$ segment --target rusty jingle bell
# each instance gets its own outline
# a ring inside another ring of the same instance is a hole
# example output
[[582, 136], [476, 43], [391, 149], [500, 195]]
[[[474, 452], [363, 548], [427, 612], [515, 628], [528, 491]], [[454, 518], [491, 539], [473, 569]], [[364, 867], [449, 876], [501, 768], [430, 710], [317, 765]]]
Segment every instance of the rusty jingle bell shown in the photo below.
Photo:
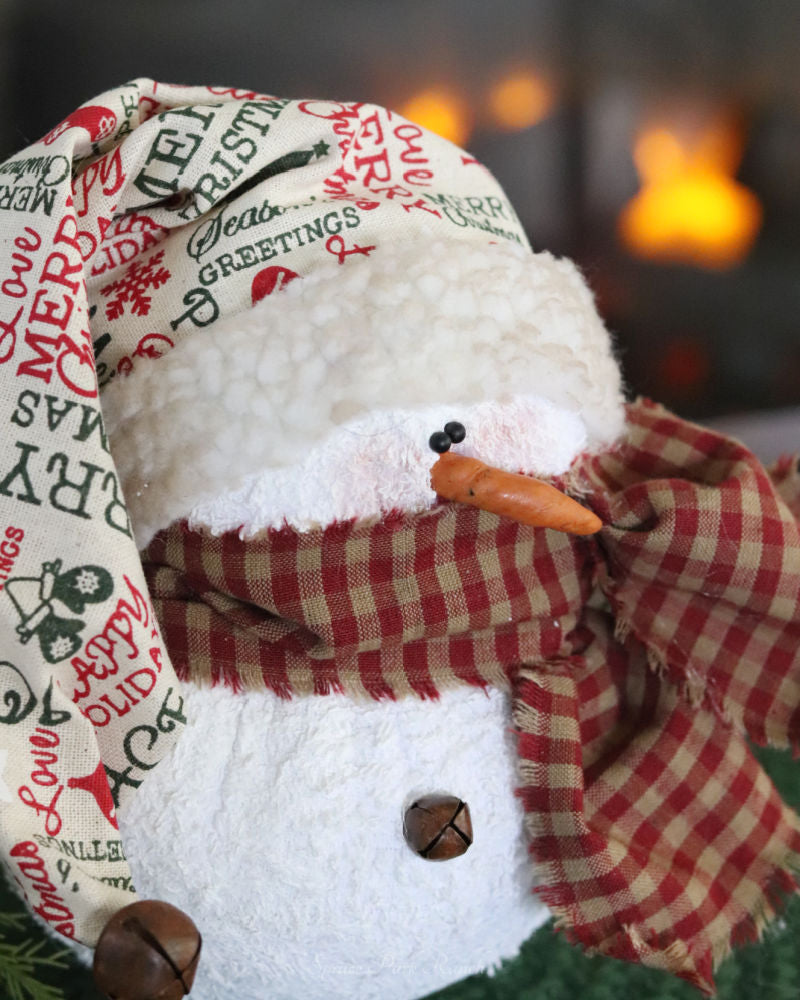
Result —
[[199, 960], [202, 940], [197, 928], [187, 915], [171, 904], [154, 900], [141, 900], [123, 908], [113, 915], [104, 928], [95, 951], [93, 972], [96, 985], [111, 1000], [178, 1000], [190, 992]]
[[415, 852], [427, 860], [437, 861], [448, 860], [464, 854], [472, 843], [472, 824], [468, 805], [456, 796], [431, 794], [417, 799], [406, 811], [404, 819], [404, 833], [406, 841]]

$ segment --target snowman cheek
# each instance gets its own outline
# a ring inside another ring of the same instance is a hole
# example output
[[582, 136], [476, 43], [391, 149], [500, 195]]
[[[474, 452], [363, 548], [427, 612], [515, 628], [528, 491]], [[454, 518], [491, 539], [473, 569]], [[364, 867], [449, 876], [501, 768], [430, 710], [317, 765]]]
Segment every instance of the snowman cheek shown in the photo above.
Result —
[[[515, 797], [514, 748], [507, 736], [508, 707], [503, 694], [468, 690], [445, 693], [439, 703], [403, 699], [393, 704], [356, 703], [343, 696], [298, 698], [286, 704], [267, 692], [236, 695], [225, 689], [201, 690], [187, 686], [185, 712], [192, 721], [173, 755], [149, 776], [119, 822], [139, 896], [164, 898], [189, 913], [203, 934], [205, 955], [197, 981], [218, 984], [219, 996], [261, 997], [267, 981], [277, 994], [290, 996], [297, 969], [312, 977], [303, 996], [420, 996], [511, 955], [548, 913], [532, 896], [521, 809]], [[476, 841], [465, 855], [436, 865], [415, 855], [403, 838], [403, 816], [410, 803], [430, 792], [449, 792], [469, 802]], [[242, 941], [248, 941], [248, 962], [242, 963]]]

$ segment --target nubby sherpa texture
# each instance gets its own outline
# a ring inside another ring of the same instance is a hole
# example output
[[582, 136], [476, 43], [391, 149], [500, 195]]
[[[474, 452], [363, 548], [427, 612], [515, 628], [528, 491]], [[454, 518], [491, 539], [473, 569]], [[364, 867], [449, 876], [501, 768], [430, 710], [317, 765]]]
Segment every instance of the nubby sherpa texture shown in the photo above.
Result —
[[302, 530], [339, 520], [380, 516], [393, 510], [416, 511], [433, 505], [428, 437], [447, 420], [458, 419], [469, 427], [464, 450], [501, 467], [547, 476], [563, 473], [580, 450], [605, 448], [622, 433], [623, 411], [619, 371], [589, 289], [572, 263], [511, 245], [397, 242], [345, 267], [326, 264], [245, 312], [234, 315], [180, 343], [164, 357], [142, 362], [130, 376], [111, 385], [104, 395], [104, 415], [140, 547], [159, 529], [186, 515], [219, 531], [242, 525], [244, 534], [288, 523]]

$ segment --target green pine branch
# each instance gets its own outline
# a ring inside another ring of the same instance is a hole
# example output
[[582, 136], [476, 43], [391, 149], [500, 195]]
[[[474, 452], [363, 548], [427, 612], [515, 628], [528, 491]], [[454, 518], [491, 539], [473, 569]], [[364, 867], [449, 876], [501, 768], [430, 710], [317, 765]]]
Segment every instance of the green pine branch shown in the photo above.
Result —
[[[44, 969], [67, 969], [67, 964], [63, 959], [69, 953], [66, 948], [49, 954], [39, 954], [48, 943], [44, 939], [37, 941], [29, 939], [18, 943], [12, 944], [0, 938], [0, 983], [6, 987], [4, 995], [11, 1000], [65, 1000], [64, 995], [60, 988], [40, 982], [39, 977]], [[16, 926], [14, 915], [4, 915], [3, 924]]]
[[21, 913], [4, 912], [0, 911], [0, 931], [4, 930], [23, 931], [26, 927], [26, 923], [25, 919]]

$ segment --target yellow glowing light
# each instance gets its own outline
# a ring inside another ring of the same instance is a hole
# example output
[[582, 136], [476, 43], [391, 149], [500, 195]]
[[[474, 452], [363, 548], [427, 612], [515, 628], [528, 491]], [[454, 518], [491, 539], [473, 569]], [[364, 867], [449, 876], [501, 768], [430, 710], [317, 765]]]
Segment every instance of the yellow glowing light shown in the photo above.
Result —
[[619, 232], [626, 245], [637, 254], [652, 259], [686, 261], [709, 268], [729, 268], [740, 262], [752, 246], [762, 221], [762, 208], [756, 196], [732, 177], [741, 156], [742, 142], [737, 130], [718, 122], [688, 142], [665, 127], [646, 129], [635, 144], [634, 159], [643, 182], [642, 190], [624, 207], [619, 220]]
[[427, 90], [414, 96], [400, 109], [400, 113], [409, 120], [461, 146], [465, 144], [471, 132], [471, 116], [465, 102], [456, 95], [446, 90]]
[[553, 107], [554, 93], [550, 84], [541, 77], [530, 71], [521, 71], [505, 77], [493, 87], [489, 95], [489, 108], [494, 122], [502, 128], [510, 130], [519, 130], [531, 127], [547, 116]]
[[668, 180], [681, 174], [687, 168], [687, 157], [677, 137], [665, 128], [654, 128], [644, 132], [638, 139], [634, 148], [634, 162], [643, 181], [651, 183]]

